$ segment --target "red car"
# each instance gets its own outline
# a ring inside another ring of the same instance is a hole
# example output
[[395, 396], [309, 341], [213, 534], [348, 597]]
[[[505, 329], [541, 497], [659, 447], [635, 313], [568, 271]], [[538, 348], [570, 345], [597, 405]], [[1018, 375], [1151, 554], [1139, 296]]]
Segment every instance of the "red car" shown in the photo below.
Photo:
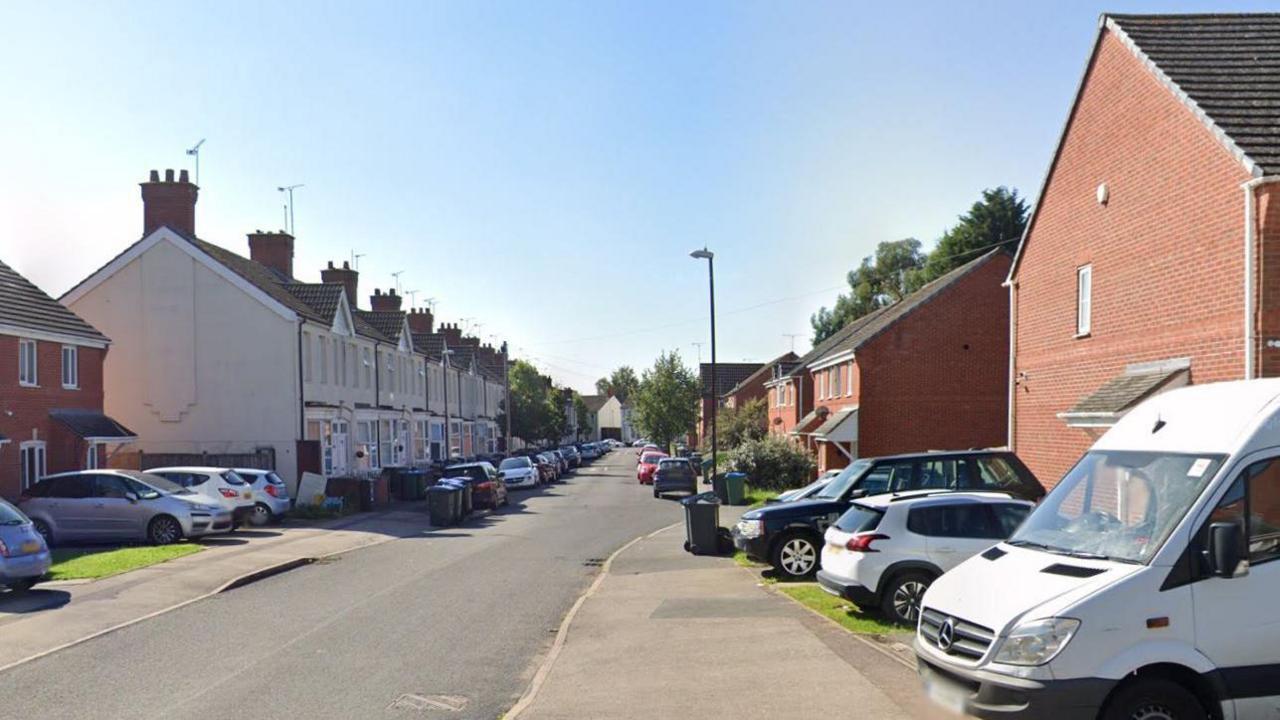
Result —
[[640, 460], [637, 466], [637, 479], [642, 484], [652, 484], [653, 480], [653, 475], [657, 468], [659, 459], [669, 456], [667, 454], [659, 451], [646, 451], [641, 454]]

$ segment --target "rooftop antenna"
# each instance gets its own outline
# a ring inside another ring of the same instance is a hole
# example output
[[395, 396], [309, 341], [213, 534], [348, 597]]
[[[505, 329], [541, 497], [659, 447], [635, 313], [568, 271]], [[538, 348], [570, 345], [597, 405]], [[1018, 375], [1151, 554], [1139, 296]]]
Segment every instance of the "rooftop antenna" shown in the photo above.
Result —
[[414, 290], [409, 291], [404, 291], [403, 294], [409, 297], [410, 304], [410, 308], [416, 308], [416, 294], [420, 291]]
[[352, 254], [352, 260], [351, 264], [353, 270], [358, 270], [359, 259], [367, 254], [361, 253], [355, 253], [353, 249]]
[[437, 304], [436, 298], [432, 297], [431, 298], [427, 298], [424, 302], [429, 308], [433, 315], [435, 314], [436, 302]]
[[200, 175], [199, 152], [201, 147], [205, 141], [203, 138], [192, 147], [186, 150], [186, 155], [195, 157], [195, 174], [196, 180], [195, 184], [198, 186], [200, 181], [199, 179]]
[[401, 288], [400, 275], [405, 271], [401, 270], [401, 271], [392, 272], [391, 274], [395, 281], [395, 288], [397, 293], [400, 293]]
[[701, 366], [701, 347], [706, 343], [700, 342], [692, 342], [691, 344], [697, 349], [698, 365]]
[[468, 332], [471, 321], [475, 318], [467, 317], [459, 318], [459, 322], [463, 323], [463, 332]]
[[303, 184], [293, 184], [295, 185], [281, 186], [277, 188], [279, 192], [287, 193], [288, 198], [287, 207], [287, 229], [290, 234], [296, 236], [296, 228], [294, 220], [294, 204], [293, 191], [306, 186]]
[[795, 344], [796, 338], [802, 334], [796, 333], [784, 333], [783, 336], [790, 339], [790, 349], [793, 353], [795, 349]]

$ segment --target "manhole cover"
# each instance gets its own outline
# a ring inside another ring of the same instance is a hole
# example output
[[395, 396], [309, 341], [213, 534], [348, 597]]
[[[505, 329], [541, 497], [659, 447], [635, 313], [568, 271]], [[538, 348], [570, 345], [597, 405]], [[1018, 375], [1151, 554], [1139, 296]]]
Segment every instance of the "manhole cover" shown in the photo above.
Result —
[[468, 699], [462, 696], [440, 695], [422, 695], [408, 693], [398, 696], [387, 708], [391, 710], [400, 710], [423, 711], [436, 710], [450, 712], [458, 712], [464, 709], [468, 703]]

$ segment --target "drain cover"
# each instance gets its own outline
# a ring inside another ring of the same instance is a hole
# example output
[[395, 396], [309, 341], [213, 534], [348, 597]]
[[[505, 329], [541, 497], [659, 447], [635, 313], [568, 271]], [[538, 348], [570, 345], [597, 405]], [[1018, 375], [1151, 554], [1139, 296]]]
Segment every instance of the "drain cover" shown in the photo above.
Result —
[[468, 703], [468, 699], [462, 696], [440, 695], [420, 695], [408, 693], [398, 696], [387, 708], [391, 710], [403, 710], [422, 711], [437, 710], [451, 712], [457, 712], [463, 710]]
[[593, 567], [597, 567], [602, 566], [605, 561], [605, 558], [590, 558], [583, 562], [583, 566]]

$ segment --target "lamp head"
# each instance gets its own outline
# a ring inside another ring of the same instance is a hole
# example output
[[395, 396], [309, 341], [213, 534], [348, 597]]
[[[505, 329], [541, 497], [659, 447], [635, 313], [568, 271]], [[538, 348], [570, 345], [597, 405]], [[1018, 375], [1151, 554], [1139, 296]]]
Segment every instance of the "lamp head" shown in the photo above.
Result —
[[714, 253], [705, 248], [693, 251], [690, 253], [690, 257], [697, 259], [706, 259], [710, 260], [714, 257]]

